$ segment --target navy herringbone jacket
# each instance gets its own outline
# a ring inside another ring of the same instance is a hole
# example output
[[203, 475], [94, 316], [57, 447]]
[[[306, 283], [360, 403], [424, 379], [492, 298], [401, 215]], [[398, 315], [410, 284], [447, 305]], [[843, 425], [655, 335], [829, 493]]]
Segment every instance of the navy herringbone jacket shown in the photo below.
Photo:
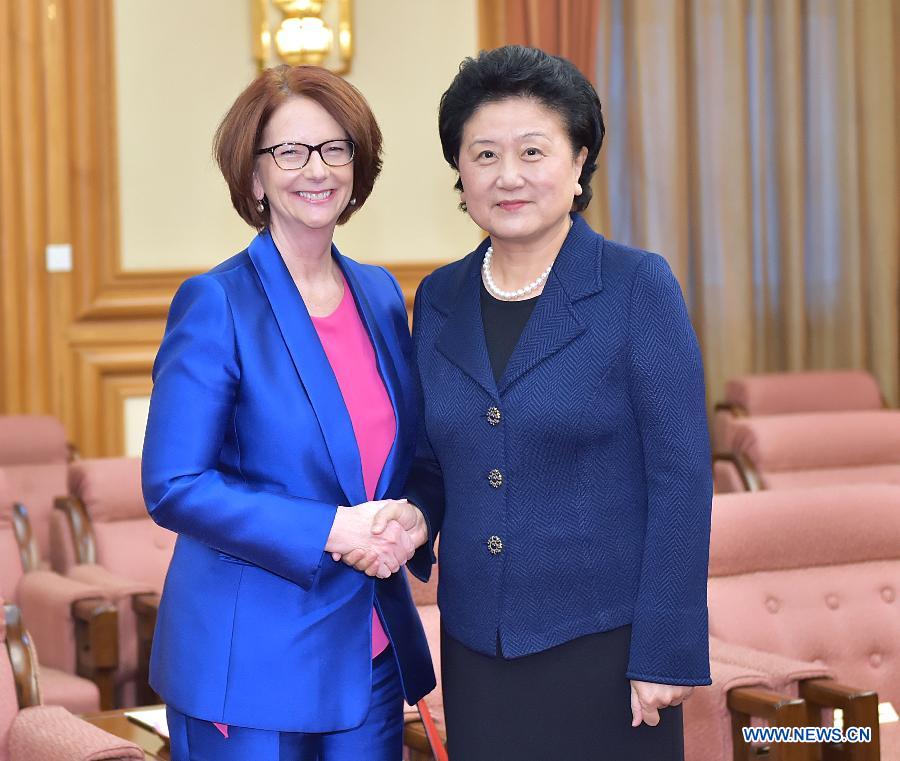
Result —
[[[677, 281], [663, 258], [603, 239], [577, 216], [499, 384], [494, 381], [483, 332], [479, 291], [480, 267], [487, 241], [464, 259], [441, 268], [424, 280], [416, 296], [412, 335], [424, 401], [417, 456], [406, 492], [428, 517], [432, 539], [440, 532], [439, 603], [446, 632], [469, 648], [487, 654], [521, 657], [588, 634], [632, 624], [628, 678], [681, 685], [709, 684], [706, 590], [711, 494], [710, 460], [702, 363], [699, 349]], [[423, 580], [430, 574], [430, 544], [410, 561], [410, 571]]]

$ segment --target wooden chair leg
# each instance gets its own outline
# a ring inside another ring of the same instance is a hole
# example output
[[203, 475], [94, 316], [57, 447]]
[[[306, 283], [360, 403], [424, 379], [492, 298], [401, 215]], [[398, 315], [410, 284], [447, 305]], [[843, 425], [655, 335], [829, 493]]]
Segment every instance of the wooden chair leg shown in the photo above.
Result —
[[110, 710], [116, 707], [116, 697], [115, 676], [119, 663], [118, 632], [118, 615], [115, 607], [105, 600], [99, 598], [81, 600], [73, 604], [72, 609], [75, 628], [77, 660], [76, 673], [96, 683], [100, 691], [101, 710]]
[[828, 679], [814, 679], [800, 682], [800, 695], [807, 704], [808, 715], [806, 723], [811, 726], [822, 725], [822, 709], [829, 708], [843, 710], [843, 727], [865, 727], [871, 730], [871, 743], [848, 743], [841, 745], [825, 744], [822, 749], [822, 761], [880, 761], [880, 745], [878, 711], [878, 695], [874, 691], [855, 689]]
[[138, 653], [136, 698], [139, 704], [148, 705], [163, 702], [149, 685], [149, 666], [152, 643], [160, 600], [160, 596], [156, 594], [143, 594], [134, 596], [132, 605], [136, 615], [137, 625]]
[[752, 761], [763, 756], [771, 761], [815, 761], [814, 747], [800, 743], [774, 743], [769, 746], [767, 755], [757, 752], [755, 748], [744, 741], [742, 729], [749, 726], [752, 718], [760, 718], [766, 720], [770, 726], [784, 727], [805, 726], [807, 709], [804, 699], [790, 698], [768, 690], [753, 688], [740, 688], [729, 691], [727, 701], [728, 707], [732, 714], [733, 761]]

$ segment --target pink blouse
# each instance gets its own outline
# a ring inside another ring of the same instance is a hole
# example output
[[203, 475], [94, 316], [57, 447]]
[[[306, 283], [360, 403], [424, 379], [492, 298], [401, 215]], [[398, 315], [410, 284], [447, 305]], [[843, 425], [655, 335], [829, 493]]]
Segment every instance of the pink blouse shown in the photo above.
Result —
[[[357, 310], [350, 288], [344, 279], [344, 296], [334, 312], [326, 317], [312, 317], [312, 321], [337, 380], [349, 414], [359, 450], [367, 499], [372, 500], [383, 468], [393, 444], [396, 433], [396, 422], [392, 405], [380, 375], [373, 347]], [[389, 640], [373, 607], [372, 616], [372, 658], [376, 657], [388, 647]], [[213, 722], [224, 737], [228, 738], [229, 725]]]
[[[350, 417], [360, 454], [366, 498], [374, 499], [376, 487], [396, 435], [396, 422], [392, 405], [378, 369], [375, 353], [369, 336], [357, 310], [350, 288], [344, 279], [344, 296], [334, 312], [326, 317], [312, 317], [312, 321], [337, 380]], [[389, 643], [385, 632], [374, 609], [372, 616], [372, 658], [385, 650]]]

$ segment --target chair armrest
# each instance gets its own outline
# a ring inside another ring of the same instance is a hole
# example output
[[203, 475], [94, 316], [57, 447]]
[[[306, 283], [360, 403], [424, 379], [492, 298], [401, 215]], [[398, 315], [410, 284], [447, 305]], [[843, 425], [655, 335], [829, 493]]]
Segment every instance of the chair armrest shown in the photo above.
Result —
[[99, 589], [112, 598], [132, 597], [138, 595], [157, 592], [153, 585], [126, 577], [112, 572], [100, 565], [90, 563], [76, 565], [70, 569], [66, 577]]
[[24, 619], [44, 664], [72, 673], [76, 662], [74, 606], [81, 601], [90, 600], [96, 609], [105, 597], [98, 587], [67, 578], [50, 571], [40, 570], [24, 574], [19, 581], [16, 596]]
[[731, 464], [736, 470], [746, 491], [754, 492], [763, 490], [762, 479], [757, 469], [747, 456], [739, 452], [720, 452], [713, 455], [713, 465], [718, 462], [726, 462]]
[[[815, 679], [834, 678], [834, 671], [825, 664], [799, 660], [775, 653], [722, 640], [712, 635], [709, 641], [711, 661], [719, 671], [724, 668], [738, 673], [742, 670], [750, 671], [765, 675], [765, 682], [757, 682], [754, 686], [765, 686], [774, 691], [801, 697], [797, 685], [804, 680]], [[749, 686], [746, 684], [736, 683], [728, 686]]]
[[[734, 761], [749, 761], [758, 755], [751, 745], [744, 742], [742, 731], [744, 727], [750, 726], [752, 718], [758, 718], [768, 721], [770, 725], [783, 727], [804, 726], [807, 716], [807, 707], [804, 700], [799, 698], [791, 698], [769, 690], [753, 687], [738, 687], [729, 691], [727, 698], [727, 705], [732, 715], [732, 737]], [[811, 748], [803, 744], [772, 744], [766, 757], [772, 761], [810, 761]]]
[[839, 709], [843, 712], [843, 726], [867, 727], [871, 730], [872, 742], [848, 746], [841, 749], [829, 746], [831, 752], [826, 758], [836, 761], [878, 761], [880, 754], [878, 695], [875, 691], [853, 688], [828, 679], [809, 679], [801, 682], [799, 686], [800, 696], [806, 701], [808, 708], [808, 725], [821, 725], [821, 712], [823, 708]]
[[144, 761], [144, 753], [137, 745], [115, 736], [76, 717], [60, 706], [38, 706], [22, 710], [16, 717], [10, 730], [9, 739], [10, 761], [91, 761]]
[[40, 552], [35, 538], [33, 534], [27, 508], [24, 504], [17, 502], [13, 505], [12, 518], [14, 534], [18, 547], [23, 570], [27, 572], [41, 568]]
[[747, 410], [741, 405], [735, 402], [725, 401], [715, 403], [714, 408], [714, 412], [725, 412], [729, 413], [735, 418], [748, 416]]
[[34, 655], [34, 647], [29, 635], [22, 622], [21, 613], [18, 607], [10, 604], [5, 604], [3, 610], [6, 632], [6, 642], [15, 682], [18, 707], [23, 708], [40, 704], [41, 700], [38, 677], [38, 668], [37, 661]]
[[74, 549], [76, 563], [96, 563], [96, 547], [91, 522], [83, 502], [75, 497], [67, 496], [54, 499], [54, 507], [65, 515]]
[[100, 691], [101, 707], [105, 710], [114, 706], [114, 676], [119, 664], [118, 633], [118, 613], [106, 594], [97, 586], [87, 584], [47, 571], [33, 571], [22, 576], [17, 593], [23, 616], [31, 633], [43, 664], [85, 677], [96, 683]]

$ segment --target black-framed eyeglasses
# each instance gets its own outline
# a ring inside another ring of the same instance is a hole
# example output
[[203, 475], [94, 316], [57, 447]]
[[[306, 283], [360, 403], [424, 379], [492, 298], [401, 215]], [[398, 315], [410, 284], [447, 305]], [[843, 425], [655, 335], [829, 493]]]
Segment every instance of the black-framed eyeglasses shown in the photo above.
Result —
[[348, 164], [353, 160], [355, 153], [355, 144], [349, 140], [342, 139], [326, 141], [317, 145], [310, 145], [297, 142], [288, 142], [257, 150], [255, 154], [260, 155], [267, 153], [271, 154], [277, 166], [284, 170], [298, 170], [306, 166], [313, 152], [317, 152], [325, 164], [332, 167], [339, 167]]

